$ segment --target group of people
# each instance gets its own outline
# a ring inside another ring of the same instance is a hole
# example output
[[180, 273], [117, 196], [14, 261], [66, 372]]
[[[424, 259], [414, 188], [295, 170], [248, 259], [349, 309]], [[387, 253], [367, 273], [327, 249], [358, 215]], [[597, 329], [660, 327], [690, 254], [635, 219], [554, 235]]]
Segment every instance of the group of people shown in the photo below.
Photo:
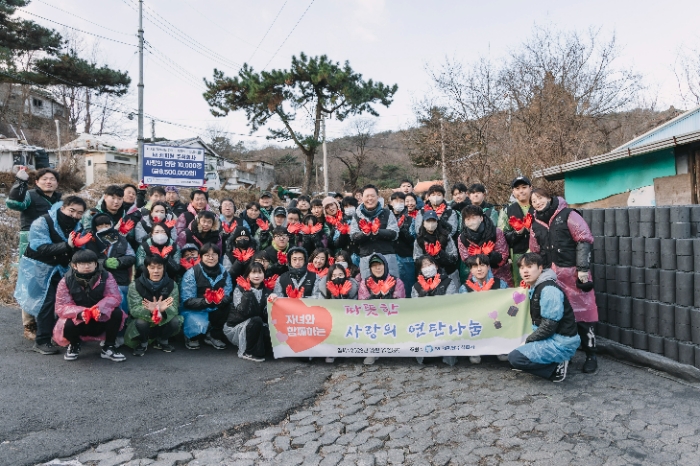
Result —
[[[423, 198], [417, 195], [408, 179], [385, 201], [371, 184], [352, 194], [314, 198], [303, 195], [283, 206], [275, 206], [269, 191], [240, 209], [232, 199], [221, 199], [215, 213], [205, 189], [191, 190], [188, 204], [181, 201], [178, 188], [140, 185], [108, 186], [94, 208], [77, 196], [62, 197], [58, 190], [60, 175], [50, 168], [35, 172], [35, 187], [30, 190], [27, 171], [20, 169], [6, 202], [9, 208], [20, 211], [20, 264], [15, 296], [22, 309], [26, 337], [34, 340], [33, 350], [46, 355], [59, 353], [58, 345], [66, 347], [64, 359], [77, 360], [83, 341], [101, 340], [101, 357], [115, 361], [126, 360], [120, 345], [127, 345], [138, 358], [150, 348], [166, 352], [175, 351], [171, 339], [182, 331], [187, 349], [196, 350], [204, 344], [219, 350], [234, 345], [240, 358], [261, 363], [271, 350], [266, 304], [282, 298], [344, 299], [397, 299], [480, 292], [517, 286], [529, 288], [533, 332], [524, 345], [500, 359], [508, 359], [513, 367], [559, 382], [566, 377], [568, 362], [580, 345], [586, 353], [583, 372], [594, 372], [597, 368], [594, 327], [597, 315], [590, 274], [590, 254], [593, 238], [583, 218], [562, 199], [541, 188], [533, 189], [530, 180], [520, 175], [511, 182], [514, 202], [499, 212], [487, 199], [484, 185], [455, 183], [448, 203], [444, 186], [433, 184]], [[377, 358], [367, 357], [364, 364], [373, 364]], [[472, 356], [470, 362], [480, 363], [480, 357]], [[443, 361], [454, 365], [454, 356]]]

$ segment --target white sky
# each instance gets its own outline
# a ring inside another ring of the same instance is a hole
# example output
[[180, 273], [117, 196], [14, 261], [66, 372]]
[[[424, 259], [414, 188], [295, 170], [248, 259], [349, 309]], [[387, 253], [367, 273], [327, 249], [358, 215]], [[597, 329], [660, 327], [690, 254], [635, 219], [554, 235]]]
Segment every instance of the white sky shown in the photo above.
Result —
[[[195, 77], [182, 80], [149, 53], [145, 58], [145, 112], [158, 118], [203, 129], [216, 123], [226, 131], [248, 134], [244, 114], [239, 112], [226, 118], [214, 118], [201, 95], [204, 89], [201, 78], [210, 77], [215, 66], [230, 75], [237, 73], [236, 64], [249, 63], [256, 69], [287, 68], [293, 55], [303, 51], [309, 55], [326, 54], [335, 61], [349, 61], [354, 70], [373, 80], [400, 86], [391, 108], [378, 107], [381, 116], [377, 121], [377, 130], [402, 129], [412, 124], [412, 102], [429, 92], [430, 83], [424, 66], [440, 64], [447, 56], [467, 63], [485, 54], [497, 59], [528, 37], [534, 24], [550, 23], [563, 29], [584, 30], [592, 26], [602, 27], [605, 34], [616, 33], [618, 41], [624, 48], [620, 64], [642, 73], [652, 95], [658, 95], [659, 108], [673, 104], [682, 108], [672, 67], [681, 47], [700, 47], [700, 33], [696, 31], [700, 8], [698, 0], [645, 1], [615, 0], [524, 1], [327, 0], [315, 0], [285, 44], [281, 45], [312, 0], [147, 0], [145, 13], [156, 12], [158, 21], [171, 23], [219, 57], [213, 58], [200, 55], [175, 39], [177, 32], [166, 33], [144, 19], [145, 38], [154, 48]], [[92, 33], [135, 44], [137, 24], [136, 0], [34, 0], [26, 10], [48, 19]], [[100, 39], [105, 62], [112, 67], [128, 71], [133, 80], [134, 110], [138, 69], [136, 48]], [[174, 138], [205, 135], [205, 131], [156, 123], [156, 136]], [[329, 121], [328, 138], [340, 136], [348, 130], [347, 123]], [[264, 138], [232, 135], [230, 139], [265, 145]], [[28, 15], [40, 24], [62, 30], [62, 26]], [[278, 18], [256, 52], [256, 48], [279, 12]], [[145, 135], [150, 137], [150, 121], [146, 120]], [[262, 130], [255, 134], [264, 136], [267, 131]]]

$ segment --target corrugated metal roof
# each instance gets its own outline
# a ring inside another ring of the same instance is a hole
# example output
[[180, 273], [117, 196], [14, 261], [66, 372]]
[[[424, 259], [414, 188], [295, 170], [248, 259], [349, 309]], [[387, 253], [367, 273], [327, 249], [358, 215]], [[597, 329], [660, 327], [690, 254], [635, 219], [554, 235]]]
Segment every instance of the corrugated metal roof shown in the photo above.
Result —
[[676, 136], [690, 133], [700, 131], [700, 107], [696, 108], [684, 113], [673, 119], [637, 137], [613, 150], [613, 152], [629, 148], [631, 149]]

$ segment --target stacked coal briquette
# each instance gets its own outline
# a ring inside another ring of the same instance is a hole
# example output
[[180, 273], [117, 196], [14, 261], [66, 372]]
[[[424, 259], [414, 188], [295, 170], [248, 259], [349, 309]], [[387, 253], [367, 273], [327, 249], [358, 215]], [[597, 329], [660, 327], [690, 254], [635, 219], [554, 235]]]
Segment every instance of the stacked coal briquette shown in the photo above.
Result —
[[598, 334], [602, 337], [634, 348], [659, 354], [678, 362], [700, 368], [700, 206], [672, 206], [668, 207], [640, 207], [600, 209], [585, 209], [582, 213], [594, 236], [592, 267], [595, 294], [599, 312]]

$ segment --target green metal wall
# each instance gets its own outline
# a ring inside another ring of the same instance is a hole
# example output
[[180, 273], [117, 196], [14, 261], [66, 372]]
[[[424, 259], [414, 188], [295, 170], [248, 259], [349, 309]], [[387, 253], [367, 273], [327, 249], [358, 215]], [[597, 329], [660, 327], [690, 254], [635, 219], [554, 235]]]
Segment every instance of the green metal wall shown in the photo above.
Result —
[[630, 158], [615, 161], [571, 172], [565, 173], [565, 196], [568, 203], [579, 204], [603, 199], [610, 196], [646, 186], [653, 185], [653, 178], [676, 175], [676, 170], [674, 150], [671, 148]]

